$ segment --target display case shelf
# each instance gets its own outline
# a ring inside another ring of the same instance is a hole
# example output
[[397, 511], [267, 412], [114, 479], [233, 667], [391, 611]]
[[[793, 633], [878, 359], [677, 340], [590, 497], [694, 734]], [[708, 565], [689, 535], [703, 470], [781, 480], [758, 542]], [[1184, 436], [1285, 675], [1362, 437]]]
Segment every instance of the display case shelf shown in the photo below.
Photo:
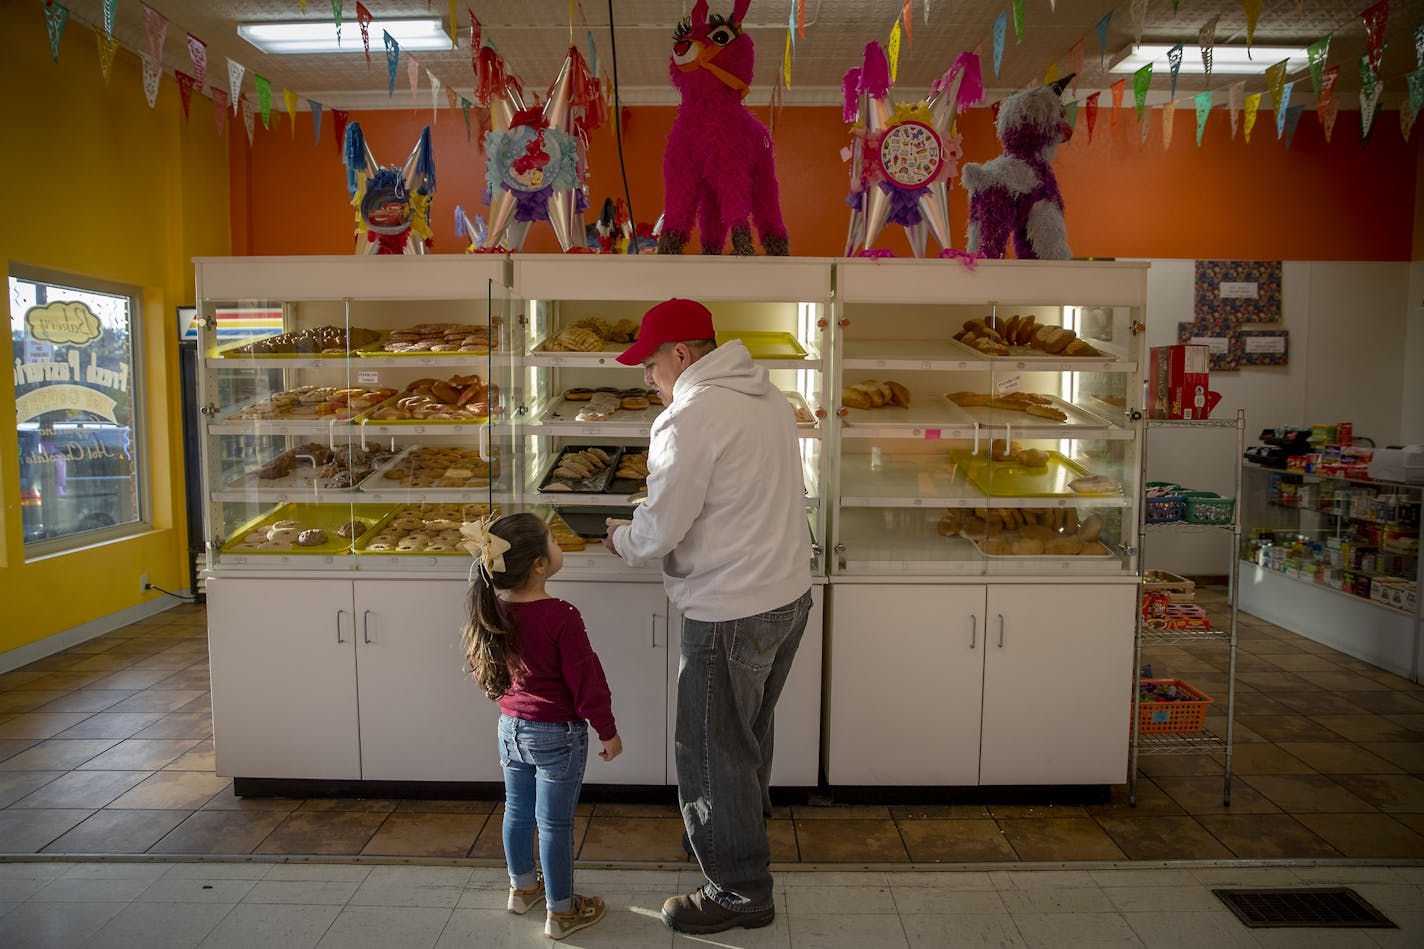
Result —
[[1140, 735], [1137, 740], [1137, 755], [1142, 756], [1183, 755], [1209, 754], [1227, 748], [1227, 741], [1208, 730], [1200, 733], [1153, 733]]

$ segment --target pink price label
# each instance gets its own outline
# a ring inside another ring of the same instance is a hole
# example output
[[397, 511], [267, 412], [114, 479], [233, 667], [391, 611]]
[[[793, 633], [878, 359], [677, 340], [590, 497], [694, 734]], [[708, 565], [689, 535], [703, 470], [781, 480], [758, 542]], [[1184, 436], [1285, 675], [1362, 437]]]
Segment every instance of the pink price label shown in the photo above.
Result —
[[941, 430], [937, 428], [933, 429], [926, 429], [924, 433], [924, 438], [927, 440], [940, 440], [941, 436]]

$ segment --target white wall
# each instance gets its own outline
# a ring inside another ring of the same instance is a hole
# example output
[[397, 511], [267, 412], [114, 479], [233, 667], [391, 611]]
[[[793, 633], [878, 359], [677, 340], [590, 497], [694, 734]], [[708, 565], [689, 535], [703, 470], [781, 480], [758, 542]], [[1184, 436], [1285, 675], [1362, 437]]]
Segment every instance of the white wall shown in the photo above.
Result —
[[[1424, 437], [1424, 267], [1421, 263], [1328, 262], [1284, 262], [1282, 277], [1283, 325], [1290, 332], [1288, 365], [1212, 373], [1211, 387], [1223, 396], [1212, 418], [1227, 418], [1240, 408], [1246, 412], [1246, 445], [1252, 445], [1263, 428], [1352, 421], [1356, 434], [1373, 437], [1377, 444], [1398, 443], [1407, 425], [1417, 441]], [[1220, 430], [1156, 429], [1147, 446], [1147, 480], [1172, 481], [1232, 496], [1239, 457], [1233, 435]], [[1193, 319], [1194, 260], [1153, 261], [1148, 278], [1147, 347], [1176, 343], [1177, 324]], [[1233, 553], [1224, 534], [1149, 534], [1144, 566], [1195, 575], [1225, 575], [1231, 568]]]

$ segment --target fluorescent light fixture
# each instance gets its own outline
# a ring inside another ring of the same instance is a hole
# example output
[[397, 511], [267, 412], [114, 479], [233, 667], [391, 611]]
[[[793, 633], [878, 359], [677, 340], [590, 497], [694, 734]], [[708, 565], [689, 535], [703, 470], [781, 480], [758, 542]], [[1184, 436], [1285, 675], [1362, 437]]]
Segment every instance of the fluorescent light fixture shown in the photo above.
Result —
[[[1291, 74], [1305, 69], [1309, 63], [1305, 48], [1254, 46], [1248, 51], [1246, 47], [1216, 45], [1212, 47], [1212, 74], [1251, 75], [1260, 74], [1283, 59], [1289, 60], [1286, 73]], [[1143, 44], [1129, 47], [1117, 55], [1109, 71], [1115, 73], [1133, 73], [1149, 63], [1154, 63], [1154, 72], [1167, 72], [1169, 68], [1168, 52], [1172, 47], [1168, 45]], [[1200, 46], [1194, 43], [1184, 45], [1180, 74], [1202, 75], [1204, 71]]]
[[[335, 21], [307, 21], [242, 23], [236, 29], [241, 37], [265, 53], [289, 54], [353, 52], [362, 49], [358, 24], [353, 20], [347, 21], [339, 45]], [[372, 20], [370, 30], [373, 45], [380, 46], [382, 31], [390, 33], [402, 50], [441, 50], [450, 48], [451, 41], [438, 18]]]

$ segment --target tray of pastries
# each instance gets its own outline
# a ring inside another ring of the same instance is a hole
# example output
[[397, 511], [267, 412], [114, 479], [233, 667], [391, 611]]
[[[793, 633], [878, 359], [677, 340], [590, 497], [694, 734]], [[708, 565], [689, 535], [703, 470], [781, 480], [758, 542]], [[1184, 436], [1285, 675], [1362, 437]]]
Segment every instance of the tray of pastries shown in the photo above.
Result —
[[540, 481], [538, 491], [600, 493], [607, 490], [620, 462], [622, 450], [616, 447], [584, 446], [565, 446], [551, 463]]
[[497, 329], [502, 323], [502, 317], [491, 316], [491, 325], [459, 323], [424, 323], [393, 331], [375, 345], [359, 351], [356, 355], [369, 357], [386, 356], [485, 355], [498, 347], [498, 336], [491, 328]]
[[628, 318], [610, 322], [600, 317], [592, 316], [575, 320], [558, 332], [551, 335], [536, 345], [536, 352], [561, 353], [576, 358], [580, 356], [600, 357], [610, 352], [621, 352], [636, 338], [638, 323]]
[[469, 555], [460, 545], [465, 539], [461, 532], [462, 527], [490, 514], [490, 505], [481, 503], [438, 503], [403, 505], [388, 513], [368, 530], [355, 544], [356, 554], [412, 555]]
[[591, 388], [576, 387], [565, 390], [542, 416], [543, 421], [614, 422], [650, 422], [664, 408], [657, 390], [638, 387], [619, 389], [612, 387]]
[[284, 504], [243, 526], [222, 546], [223, 552], [235, 554], [277, 554], [328, 555], [349, 553], [353, 548], [353, 542], [367, 533], [372, 526], [391, 512], [388, 505], [364, 505], [291, 503]]
[[345, 387], [302, 385], [273, 394], [246, 406], [226, 417], [227, 421], [259, 420], [263, 421], [284, 420], [348, 419], [354, 418], [393, 396], [397, 390], [385, 387]]
[[1082, 464], [1058, 451], [1023, 447], [1017, 440], [991, 439], [988, 452], [975, 455], [965, 452], [951, 452], [951, 458], [972, 484], [989, 497], [1026, 497], [1117, 496], [1121, 494], [1117, 482], [1105, 476], [1091, 474]]
[[990, 426], [1035, 426], [1059, 423], [1070, 426], [1101, 428], [1110, 427], [1106, 420], [1084, 409], [1053, 395], [1018, 391], [999, 396], [977, 391], [959, 391], [946, 394], [945, 399], [964, 413], [971, 421]]
[[648, 452], [646, 447], [634, 448], [624, 448], [606, 492], [612, 494], [634, 494], [645, 490], [647, 486], [648, 470]]
[[[818, 421], [805, 399], [799, 392], [782, 390], [794, 413], [798, 427], [807, 428], [815, 427]], [[906, 393], [906, 401], [908, 404], [908, 393]]]
[[266, 357], [325, 357], [342, 358], [379, 344], [380, 331], [353, 326], [348, 328], [331, 324], [297, 331], [287, 332], [224, 348], [217, 355], [226, 358], [259, 356]]
[[1067, 357], [1079, 357], [1112, 358], [1111, 354], [1104, 353], [1085, 340], [1079, 338], [1074, 330], [1037, 322], [1037, 318], [1032, 314], [1006, 317], [989, 316], [967, 320], [953, 339], [968, 350], [983, 355], [1031, 360], [1036, 359], [1058, 360]]
[[555, 511], [550, 513], [547, 522], [552, 536], [557, 546], [564, 551], [575, 552], [585, 550], [586, 546], [585, 540], [570, 527], [558, 513]]
[[492, 461], [483, 460], [477, 449], [453, 446], [412, 446], [399, 453], [373, 472], [359, 484], [362, 491], [384, 491], [402, 488], [459, 492], [488, 487], [492, 478], [499, 475], [499, 458], [492, 453]]
[[423, 378], [413, 381], [402, 390], [360, 416], [360, 420], [383, 424], [420, 424], [443, 423], [483, 424], [489, 418], [491, 400], [498, 397], [498, 389], [488, 386], [478, 374], [456, 374], [447, 379]]
[[1103, 526], [1103, 518], [1096, 513], [1081, 517], [1076, 509], [1070, 507], [1036, 508], [978, 507], [949, 509], [936, 526], [940, 535], [964, 538], [973, 541], [984, 556], [993, 558], [1084, 557], [1112, 557], [1111, 553], [1099, 539]]
[[342, 445], [334, 447], [313, 442], [291, 448], [276, 455], [256, 469], [226, 486], [228, 490], [256, 489], [266, 491], [349, 491], [376, 469], [394, 457], [394, 452], [377, 449], [363, 450], [353, 446]]
[[845, 407], [854, 409], [909, 408], [911, 403], [910, 391], [898, 381], [882, 381], [869, 379], [843, 388], [841, 401]]

